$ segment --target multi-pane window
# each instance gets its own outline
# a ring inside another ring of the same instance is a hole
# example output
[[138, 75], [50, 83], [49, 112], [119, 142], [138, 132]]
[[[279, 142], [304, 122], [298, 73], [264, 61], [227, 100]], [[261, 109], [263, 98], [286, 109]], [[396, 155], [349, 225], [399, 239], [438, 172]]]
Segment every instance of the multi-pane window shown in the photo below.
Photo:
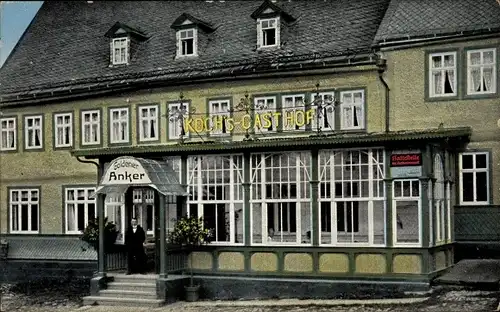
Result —
[[319, 189], [320, 244], [328, 245], [349, 244], [381, 245], [385, 243], [385, 199], [384, 176], [384, 152], [380, 149], [364, 149], [362, 150], [322, 150], [319, 155]]
[[316, 111], [316, 117], [313, 121], [313, 130], [329, 131], [333, 131], [335, 128], [335, 96], [333, 92], [326, 92], [324, 93], [314, 94], [313, 99], [313, 107]]
[[467, 76], [468, 94], [479, 94], [496, 93], [496, 49], [485, 49], [483, 50], [475, 50], [467, 51]]
[[188, 200], [189, 214], [202, 217], [204, 221], [204, 227], [210, 229], [212, 234], [211, 238], [213, 243], [223, 243], [228, 244], [243, 243], [244, 224], [243, 219], [244, 215], [243, 210], [243, 155], [214, 155], [212, 156], [192, 156], [188, 158], [188, 190], [190, 194]]
[[446, 221], [447, 216], [445, 210], [446, 205], [445, 198], [445, 184], [442, 157], [437, 153], [434, 158], [434, 174], [435, 180], [433, 189], [434, 189], [433, 203], [434, 215], [436, 227], [434, 231], [435, 235], [435, 242], [440, 243], [446, 239], [445, 227]]
[[282, 127], [283, 131], [301, 130], [305, 130], [305, 114], [299, 113], [298, 115], [297, 112], [305, 112], [305, 97], [302, 93], [301, 95], [286, 95], [282, 97]]
[[0, 118], [0, 132], [1, 130], [0, 139], [0, 150], [5, 151], [12, 150], [16, 150], [17, 146], [17, 136], [16, 117], [10, 117], [6, 118]]
[[340, 93], [340, 100], [341, 98], [340, 107], [340, 123], [341, 121], [340, 127], [342, 130], [361, 129], [365, 128], [364, 119], [364, 91], [360, 90], [356, 91], [345, 91]]
[[210, 132], [211, 135], [220, 135], [229, 134], [230, 132], [228, 129], [227, 121], [230, 117], [230, 100], [214, 100], [209, 102], [209, 110], [210, 126], [212, 130]]
[[159, 139], [159, 131], [158, 126], [159, 118], [158, 105], [153, 105], [151, 106], [143, 106], [139, 107], [139, 141], [154, 141]]
[[54, 127], [55, 141], [54, 143], [56, 148], [69, 147], [73, 145], [73, 113], [59, 113], [54, 115]]
[[429, 55], [429, 87], [430, 97], [451, 96], [457, 95], [456, 52], [449, 52], [445, 53], [435, 53]]
[[[277, 121], [274, 114], [277, 112], [276, 97], [272, 96], [268, 97], [254, 97], [255, 117], [254, 115], [255, 123], [255, 131], [257, 134], [262, 133], [272, 132], [276, 132], [278, 125]], [[257, 117], [259, 120], [257, 123]]]
[[115, 224], [118, 231], [119, 232], [116, 241], [118, 243], [124, 243], [124, 239], [126, 227], [125, 218], [125, 199], [123, 194], [107, 194], [105, 200], [105, 217], [107, 217], [109, 222], [113, 222]]
[[270, 47], [279, 45], [279, 36], [280, 38], [279, 29], [279, 21], [276, 17], [271, 19], [261, 19], [257, 22], [259, 46], [262, 47]]
[[192, 56], [197, 54], [197, 29], [194, 28], [192, 29], [181, 30], [177, 32], [178, 56]]
[[110, 143], [129, 143], [129, 108], [114, 108], [109, 110], [110, 126]]
[[461, 154], [459, 158], [460, 178], [459, 188], [460, 194], [460, 204], [465, 205], [485, 205], [489, 204], [489, 154], [486, 152], [470, 152]]
[[394, 244], [411, 244], [416, 245], [421, 243], [421, 220], [420, 183], [419, 179], [406, 179], [404, 180], [397, 180], [393, 181], [393, 220]]
[[40, 191], [37, 189], [11, 189], [9, 193], [10, 221], [10, 229], [11, 233], [38, 233], [39, 227]]
[[168, 103], [168, 133], [169, 139], [177, 139], [181, 137], [181, 135], [185, 135], [184, 122], [189, 116], [189, 105], [188, 101], [183, 103]]
[[93, 110], [91, 111], [82, 111], [81, 116], [82, 114], [81, 121], [82, 140], [81, 145], [95, 145], [100, 144], [101, 140], [101, 129], [100, 110]]
[[154, 217], [155, 209], [154, 190], [150, 189], [133, 189], [133, 210], [132, 217], [137, 219], [139, 226], [140, 224], [148, 235], [154, 235]]
[[112, 60], [112, 64], [117, 65], [122, 64], [126, 64], [128, 63], [129, 51], [128, 52], [129, 46], [129, 39], [125, 37], [123, 38], [116, 38], [112, 40], [111, 45]]
[[24, 121], [25, 149], [38, 149], [43, 147], [43, 116], [25, 116]]
[[89, 221], [96, 219], [96, 201], [94, 197], [95, 187], [80, 187], [76, 188], [66, 188], [64, 198], [66, 217], [66, 225], [65, 230], [67, 234], [81, 234], [87, 225]]
[[309, 171], [311, 164], [309, 152], [285, 152], [279, 153], [251, 154], [251, 183], [252, 242], [258, 244], [311, 244], [311, 195], [309, 182], [310, 178]]

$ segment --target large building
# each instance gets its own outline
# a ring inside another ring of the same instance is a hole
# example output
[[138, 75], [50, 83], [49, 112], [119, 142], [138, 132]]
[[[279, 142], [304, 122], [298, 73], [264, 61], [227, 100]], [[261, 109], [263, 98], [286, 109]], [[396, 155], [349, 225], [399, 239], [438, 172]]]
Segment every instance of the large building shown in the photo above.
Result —
[[[214, 231], [214, 241], [190, 253], [195, 274], [203, 285], [204, 295], [212, 298], [302, 296], [326, 297], [369, 290], [380, 296], [385, 292], [427, 288], [434, 277], [453, 265], [457, 239], [478, 246], [498, 238], [500, 220], [498, 190], [499, 151], [498, 60], [500, 5], [493, 0], [467, 1], [354, 0], [314, 1], [247, 1], [45, 2], [0, 71], [1, 146], [0, 233], [9, 246], [2, 264], [6, 278], [22, 278], [59, 270], [61, 274], [90, 274], [97, 269], [93, 292], [97, 293], [108, 271], [123, 269], [123, 254], [97, 254], [77, 238], [91, 218], [106, 215], [122, 231], [114, 244], [123, 245], [123, 231], [133, 216], [146, 228], [155, 252], [153, 273], [165, 287], [169, 273], [178, 273], [173, 252], [165, 252], [166, 243], [160, 229], [169, 229], [182, 214], [203, 216], [205, 225]], [[160, 299], [170, 295], [167, 288], [158, 287]], [[136, 175], [122, 172], [126, 166], [134, 167]]]

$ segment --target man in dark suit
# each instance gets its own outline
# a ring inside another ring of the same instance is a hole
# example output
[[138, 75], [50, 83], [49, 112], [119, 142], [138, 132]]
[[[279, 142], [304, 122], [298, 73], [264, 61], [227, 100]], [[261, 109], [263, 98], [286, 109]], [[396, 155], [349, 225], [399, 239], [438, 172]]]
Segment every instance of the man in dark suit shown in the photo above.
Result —
[[144, 274], [146, 265], [146, 257], [144, 249], [146, 236], [145, 232], [142, 227], [138, 225], [137, 219], [131, 219], [131, 224], [127, 230], [125, 237], [125, 244], [127, 249], [128, 255], [128, 266], [127, 275], [135, 273], [139, 273]]

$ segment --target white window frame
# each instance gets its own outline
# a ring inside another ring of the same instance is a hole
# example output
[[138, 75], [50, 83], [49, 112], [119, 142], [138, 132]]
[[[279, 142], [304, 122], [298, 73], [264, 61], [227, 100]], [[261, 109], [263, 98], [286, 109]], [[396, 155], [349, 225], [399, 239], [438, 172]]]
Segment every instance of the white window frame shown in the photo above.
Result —
[[[322, 92], [318, 94], [311, 94], [311, 102], [315, 103], [317, 97], [319, 96], [319, 101], [321, 101], [321, 111], [318, 110], [318, 106], [316, 104], [312, 107], [315, 111], [315, 117], [313, 120], [313, 125], [312, 129], [316, 131], [319, 129], [323, 132], [331, 131], [335, 131], [335, 117], [336, 113], [335, 100], [335, 92]], [[332, 103], [328, 105], [324, 105], [326, 101], [325, 98], [330, 96], [332, 99]], [[328, 126], [325, 126], [325, 121], [324, 117], [326, 114], [328, 122], [327, 121]]]
[[[306, 98], [305, 94], [288, 94], [282, 96], [281, 122], [282, 126], [282, 131], [302, 131], [306, 130], [305, 119], [304, 120], [304, 125], [300, 126], [296, 125], [297, 110], [303, 112], [303, 118], [307, 118], [305, 113], [306, 111], [305, 104]], [[289, 119], [288, 118], [290, 112], [293, 117], [293, 123], [291, 124], [288, 123]], [[293, 102], [287, 102], [287, 98], [291, 98]], [[291, 103], [291, 106], [285, 106], [289, 104], [287, 103]]]
[[[490, 201], [490, 188], [491, 184], [490, 179], [490, 154], [487, 152], [464, 152], [459, 155], [459, 187], [460, 197], [459, 195], [460, 205], [464, 206], [469, 205], [489, 205]], [[476, 187], [474, 187], [474, 196], [474, 200], [469, 202], [464, 202], [463, 197], [463, 173], [474, 173], [474, 186], [476, 185], [476, 173], [485, 171], [486, 175], [487, 188], [486, 186], [487, 197], [487, 201], [477, 201]], [[462, 158], [465, 155], [472, 155], [473, 159], [474, 169], [463, 169]], [[476, 168], [476, 155], [485, 155], [487, 167], [485, 168]]]
[[[15, 151], [17, 148], [17, 119], [14, 117], [6, 117], [4, 118], [0, 118], [0, 126], [1, 130], [0, 137], [1, 142], [0, 143], [0, 151]], [[9, 147], [8, 144], [13, 142], [13, 147]], [[3, 138], [5, 134], [5, 139]], [[10, 140], [12, 137], [12, 142]]]
[[[339, 112], [340, 116], [340, 130], [358, 130], [365, 129], [365, 94], [364, 90], [351, 90], [340, 92], [340, 108]], [[356, 109], [360, 110], [358, 118], [360, 122], [358, 126], [348, 125], [345, 118], [350, 119], [350, 123], [354, 125], [354, 114], [351, 115], [351, 118], [345, 117], [344, 112], [349, 110], [353, 113]], [[361, 93], [361, 103], [354, 102], [354, 94]], [[345, 99], [346, 95], [350, 95], [351, 101], [346, 101]]]
[[[441, 97], [450, 97], [457, 96], [458, 92], [457, 88], [458, 84], [457, 82], [458, 78], [457, 71], [457, 52], [449, 51], [451, 52], [433, 53], [429, 53], [428, 66], [429, 74], [428, 82], [429, 98]], [[452, 70], [454, 74], [454, 81], [452, 86], [454, 93], [444, 93], [445, 85], [445, 78], [446, 72]], [[442, 80], [441, 83], [442, 93], [436, 94], [434, 88], [435, 82], [435, 78], [434, 73], [437, 72], [441, 73]], [[454, 66], [444, 66], [444, 60], [445, 56], [449, 56], [452, 55], [454, 60]], [[433, 57], [440, 57], [442, 66], [435, 68], [433, 66]]]
[[[222, 99], [218, 100], [209, 100], [209, 108], [210, 130], [211, 128], [210, 135], [213, 136], [226, 136], [231, 134], [231, 131], [228, 130], [229, 125], [227, 120], [231, 117], [231, 101], [228, 99]], [[222, 106], [227, 106], [227, 111], [223, 110]], [[222, 128], [223, 122], [225, 125], [224, 129]], [[217, 124], [217, 128], [211, 129], [216, 126]]]
[[[114, 38], [113, 37], [111, 46], [112, 46], [111, 56], [112, 60], [112, 64], [115, 65], [128, 64], [129, 62], [129, 43], [130, 39], [127, 37], [121, 37], [119, 38]], [[123, 49], [125, 54], [124, 58], [122, 58], [121, 53]], [[116, 52], [118, 50], [120, 50], [120, 54], [119, 52], [120, 57], [117, 57]]]
[[[194, 27], [192, 28], [180, 30], [176, 32], [177, 42], [177, 57], [181, 58], [184, 57], [190, 57], [197, 56], [198, 54], [198, 49], [197, 45], [198, 41], [198, 32], [197, 28]], [[187, 46], [187, 40], [192, 39], [193, 49], [193, 50], [191, 54], [185, 53], [183, 48], [186, 43]], [[189, 32], [193, 32], [191, 36], [189, 36]], [[185, 37], [182, 36], [185, 35]]]
[[[168, 136], [169, 140], [179, 139], [183, 131], [184, 125], [185, 120], [189, 118], [190, 106], [190, 102], [179, 102], [177, 103], [168, 103]], [[179, 119], [182, 117], [182, 121]], [[185, 111], [183, 112], [179, 111]]]
[[[40, 199], [41, 191], [36, 188], [19, 188], [14, 189], [9, 189], [9, 207], [10, 215], [9, 219], [10, 229], [10, 233], [17, 234], [36, 234], [40, 232]], [[22, 213], [21, 205], [28, 205], [28, 230], [22, 230], [22, 220], [21, 211]], [[32, 205], [37, 205], [37, 230], [33, 230], [31, 224], [32, 226], [31, 218], [32, 220]], [[14, 231], [13, 220], [13, 209], [16, 204], [18, 208], [16, 218], [17, 227], [18, 229]], [[28, 192], [28, 200], [24, 202], [21, 198], [21, 192]], [[37, 192], [37, 201], [32, 200], [32, 192]], [[17, 192], [17, 201], [13, 201], [13, 194]]]
[[[262, 133], [275, 133], [277, 130], [279, 124], [273, 114], [274, 114], [278, 111], [277, 106], [277, 100], [276, 96], [258, 96], [254, 98], [254, 102], [255, 114], [260, 114], [260, 121], [262, 126], [264, 123], [262, 116], [265, 114], [271, 114], [270, 120], [271, 118], [272, 127], [269, 128], [259, 127], [255, 124], [255, 131], [257, 134]], [[255, 121], [255, 115], [254, 118]]]
[[[496, 48], [491, 48], [487, 49], [467, 50], [467, 94], [469, 95], [492, 94], [496, 93], [497, 85], [497, 79]], [[480, 72], [480, 88], [483, 89], [483, 85], [482, 82], [484, 78], [484, 69], [488, 67], [492, 68], [491, 86], [492, 86], [490, 91], [483, 90], [479, 91], [473, 90], [472, 76], [471, 73], [473, 68], [479, 68]], [[487, 64], [484, 63], [484, 53], [488, 52], [493, 52], [493, 63]], [[472, 65], [471, 60], [471, 54], [480, 52], [480, 64]]]
[[[159, 105], [147, 105], [143, 106], [138, 106], [138, 114], [139, 124], [137, 125], [139, 128], [139, 142], [157, 141], [160, 137], [159, 136]], [[150, 132], [146, 138], [143, 126], [143, 122], [146, 122], [148, 126], [147, 125], [148, 132], [151, 127], [151, 123], [154, 123], [155, 136], [153, 137]], [[147, 110], [148, 113], [146, 117], [142, 116], [143, 110]], [[150, 116], [151, 109], [155, 111], [155, 116]]]
[[[393, 207], [392, 216], [393, 240], [393, 246], [402, 247], [420, 247], [422, 244], [422, 235], [423, 231], [422, 226], [422, 206], [421, 195], [423, 191], [421, 183], [419, 179], [397, 179], [392, 182], [393, 201], [392, 202]], [[418, 228], [418, 242], [398, 242], [397, 239], [398, 226], [397, 203], [401, 201], [404, 202], [412, 201], [417, 202], [417, 208]], [[404, 196], [404, 182], [410, 182], [410, 196]], [[419, 188], [418, 195], [414, 195], [413, 192], [412, 183], [417, 183]], [[401, 196], [397, 196], [395, 190], [398, 183], [401, 183]]]
[[[129, 143], [130, 133], [130, 123], [129, 125], [130, 112], [128, 107], [122, 107], [118, 108], [109, 108], [109, 121], [110, 125], [109, 127], [110, 131], [109, 136], [110, 142], [111, 144], [122, 143]], [[125, 138], [123, 139], [115, 137], [115, 134], [121, 135], [123, 131]], [[118, 119], [114, 119], [114, 113], [118, 112]], [[117, 133], [115, 133], [115, 127], [117, 127]], [[121, 113], [126, 112], [124, 116]]]
[[[89, 216], [88, 212], [89, 208], [89, 204], [94, 204], [94, 216], [97, 217], [97, 206], [96, 199], [93, 195], [95, 191], [95, 187], [68, 187], [64, 189], [64, 196], [65, 218], [65, 234], [72, 235], [81, 234], [81, 230], [78, 229], [78, 216], [77, 212], [78, 206], [76, 205], [83, 204], [84, 206], [84, 220], [85, 218], [84, 229], [88, 224], [89, 220]], [[75, 212], [75, 217], [73, 221], [75, 230], [69, 230], [69, 205], [73, 205]], [[84, 191], [85, 199], [81, 200], [77, 199], [78, 191]], [[74, 198], [70, 200], [68, 196], [69, 192], [73, 192]]]
[[[269, 48], [276, 47], [280, 45], [280, 20], [279, 16], [274, 18], [269, 18], [257, 19], [258, 48]], [[275, 43], [270, 45], [266, 44], [266, 39], [265, 30], [269, 29], [274, 29], [275, 33]], [[274, 27], [269, 27], [269, 23], [271, 23], [274, 22]], [[267, 22], [267, 26], [263, 25]]]
[[[28, 150], [35, 149], [39, 149], [43, 148], [44, 141], [43, 134], [44, 124], [43, 115], [37, 115], [33, 116], [24, 116], [24, 121], [25, 149]], [[34, 141], [36, 132], [40, 133], [39, 134], [39, 145], [35, 145]], [[32, 141], [29, 140], [29, 134], [31, 130], [33, 134], [31, 137]], [[32, 126], [28, 126], [28, 122], [30, 119], [33, 123]], [[36, 120], [38, 120], [40, 124], [35, 125]]]
[[[155, 229], [155, 210], [157, 209], [155, 206], [155, 190], [148, 188], [139, 188], [133, 190], [133, 201], [132, 218], [136, 218], [138, 220], [138, 224], [142, 227], [147, 235], [154, 235]], [[148, 204], [152, 206], [152, 219], [151, 230], [147, 229], [147, 208]]]
[[[124, 244], [125, 232], [127, 226], [125, 218], [125, 198], [124, 194], [112, 194], [107, 195], [105, 199], [105, 217], [107, 217], [110, 222], [117, 224], [116, 220], [117, 218], [117, 214], [120, 221], [120, 227], [118, 228], [119, 232], [116, 241], [116, 243], [120, 244]], [[108, 211], [112, 209], [112, 214]], [[116, 213], [118, 209], [119, 213]]]
[[[81, 111], [81, 145], [85, 146], [88, 145], [99, 145], [101, 142], [101, 110], [87, 110], [85, 111]], [[86, 133], [88, 129], [89, 135], [90, 140], [86, 141]], [[89, 122], [85, 121], [85, 117], [88, 115], [90, 118]], [[96, 117], [97, 115], [97, 120], [95, 121], [92, 119], [95, 113]], [[91, 139], [95, 137], [97, 139]]]
[[[54, 116], [54, 140], [55, 138], [54, 146], [57, 148], [73, 147], [73, 113], [55, 113]], [[65, 142], [66, 132], [68, 135], [68, 143], [59, 143], [59, 141]], [[59, 118], [62, 118], [62, 123], [59, 123]], [[69, 122], [66, 121], [66, 117], [69, 117]], [[60, 135], [64, 136], [61, 139]], [[69, 130], [67, 133], [65, 130]]]

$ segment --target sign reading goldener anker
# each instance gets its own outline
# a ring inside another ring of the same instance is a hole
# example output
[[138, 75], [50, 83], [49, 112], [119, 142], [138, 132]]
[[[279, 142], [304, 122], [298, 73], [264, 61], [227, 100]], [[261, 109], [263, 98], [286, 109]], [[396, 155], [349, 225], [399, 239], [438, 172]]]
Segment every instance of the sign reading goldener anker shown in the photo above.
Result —
[[422, 174], [422, 154], [417, 152], [393, 152], [390, 159], [391, 178], [411, 178], [420, 177]]

